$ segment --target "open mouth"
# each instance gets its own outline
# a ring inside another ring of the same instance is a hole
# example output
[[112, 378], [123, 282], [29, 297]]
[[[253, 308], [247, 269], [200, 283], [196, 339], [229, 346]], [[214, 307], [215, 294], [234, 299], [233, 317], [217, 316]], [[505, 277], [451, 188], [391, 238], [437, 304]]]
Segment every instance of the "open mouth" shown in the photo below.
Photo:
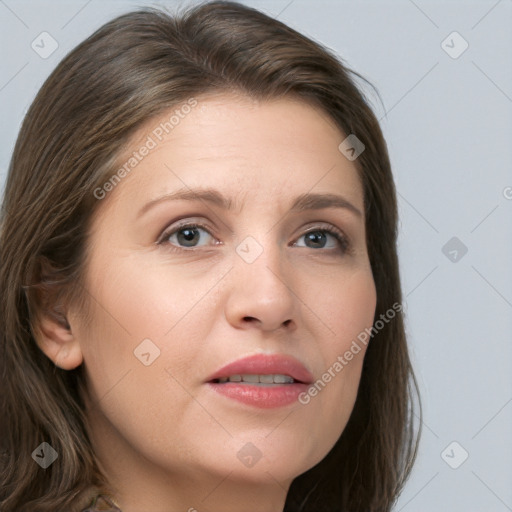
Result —
[[247, 405], [262, 408], [273, 408], [286, 406], [297, 402], [300, 394], [306, 391], [308, 387], [313, 381], [313, 376], [298, 360], [291, 356], [276, 354], [269, 355], [263, 354], [256, 354], [230, 363], [217, 371], [205, 382], [212, 390], [225, 397]]
[[227, 377], [223, 377], [213, 380], [214, 383], [222, 384], [231, 382], [268, 386], [279, 384], [279, 385], [288, 384], [299, 382], [289, 375], [279, 374], [247, 374], [245, 375], [234, 375]]

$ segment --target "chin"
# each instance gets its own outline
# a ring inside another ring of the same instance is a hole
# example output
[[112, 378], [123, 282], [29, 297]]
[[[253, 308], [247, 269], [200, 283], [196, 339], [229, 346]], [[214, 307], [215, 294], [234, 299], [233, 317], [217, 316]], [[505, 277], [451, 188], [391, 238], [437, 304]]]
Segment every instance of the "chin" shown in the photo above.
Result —
[[[274, 436], [266, 431], [266, 435], [245, 435], [232, 438], [229, 443], [223, 443], [212, 462], [215, 466], [215, 472], [225, 475], [231, 472], [229, 479], [255, 483], [268, 484], [270, 479], [282, 484], [286, 483], [290, 484], [293, 479], [310, 469], [321, 461], [330, 450], [336, 441], [326, 444], [324, 439], [322, 443], [318, 439], [316, 443], [310, 439], [304, 440], [302, 435], [293, 436], [289, 433]], [[214, 453], [210, 444], [210, 454]]]

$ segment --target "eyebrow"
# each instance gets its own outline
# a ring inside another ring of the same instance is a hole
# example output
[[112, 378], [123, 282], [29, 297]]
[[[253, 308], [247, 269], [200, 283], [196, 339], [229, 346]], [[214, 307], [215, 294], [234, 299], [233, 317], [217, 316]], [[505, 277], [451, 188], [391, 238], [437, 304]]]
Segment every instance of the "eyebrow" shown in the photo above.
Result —
[[[152, 200], [145, 204], [139, 212], [139, 216], [144, 214], [153, 207], [164, 202], [180, 200], [197, 201], [206, 202], [226, 210], [233, 210], [236, 206], [233, 200], [224, 196], [217, 190], [210, 188], [201, 188], [199, 189], [181, 189]], [[342, 208], [350, 211], [360, 217], [362, 217], [361, 211], [346, 199], [340, 195], [328, 193], [323, 194], [315, 193], [305, 193], [296, 197], [291, 206], [290, 212], [299, 212], [309, 210], [316, 210], [328, 208]]]

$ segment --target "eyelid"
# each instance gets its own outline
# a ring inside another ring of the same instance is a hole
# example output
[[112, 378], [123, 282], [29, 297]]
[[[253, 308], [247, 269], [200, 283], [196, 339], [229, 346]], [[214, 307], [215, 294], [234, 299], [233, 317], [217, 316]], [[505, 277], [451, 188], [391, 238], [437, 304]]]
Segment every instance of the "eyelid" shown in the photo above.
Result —
[[172, 225], [164, 229], [163, 233], [161, 234], [156, 243], [159, 245], [165, 244], [166, 242], [171, 246], [179, 250], [190, 250], [195, 248], [193, 247], [189, 248], [183, 247], [179, 247], [167, 242], [167, 239], [172, 235], [181, 230], [185, 228], [199, 228], [207, 232], [211, 237], [215, 238], [212, 232], [213, 230], [201, 222], [191, 220], [188, 218], [174, 226]]
[[[304, 230], [294, 239], [293, 246], [297, 244], [297, 240], [311, 232], [320, 231], [324, 231], [328, 233], [338, 240], [339, 247], [335, 249], [313, 249], [322, 252], [331, 252], [340, 251], [344, 254], [350, 251], [352, 246], [350, 238], [340, 229], [332, 224], [321, 221], [309, 222], [310, 226], [302, 229]], [[166, 245], [173, 250], [180, 251], [188, 251], [197, 250], [199, 247], [187, 247], [177, 246], [167, 241], [169, 237], [179, 231], [186, 228], [198, 228], [207, 232], [211, 237], [215, 239], [212, 229], [202, 222], [193, 220], [193, 218], [188, 217], [180, 220], [176, 226], [172, 224], [164, 230], [162, 234], [158, 239], [156, 243], [159, 245]], [[217, 240], [217, 245], [223, 244]]]

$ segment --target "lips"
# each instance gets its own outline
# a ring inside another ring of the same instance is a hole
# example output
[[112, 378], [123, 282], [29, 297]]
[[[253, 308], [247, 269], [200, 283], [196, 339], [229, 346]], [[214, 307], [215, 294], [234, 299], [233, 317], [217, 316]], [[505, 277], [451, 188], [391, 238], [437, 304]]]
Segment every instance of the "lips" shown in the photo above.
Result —
[[281, 407], [297, 401], [299, 394], [307, 389], [314, 379], [312, 375], [305, 366], [292, 356], [276, 354], [272, 355], [257, 354], [233, 362], [219, 369], [206, 380], [209, 387], [218, 393], [226, 397], [248, 405], [263, 408]]
[[283, 375], [291, 377], [294, 381], [305, 384], [311, 384], [314, 379], [310, 372], [298, 360], [291, 356], [275, 354], [275, 355], [256, 354], [236, 361], [221, 368], [208, 378], [207, 382], [216, 381], [223, 378], [228, 378], [237, 375]]

